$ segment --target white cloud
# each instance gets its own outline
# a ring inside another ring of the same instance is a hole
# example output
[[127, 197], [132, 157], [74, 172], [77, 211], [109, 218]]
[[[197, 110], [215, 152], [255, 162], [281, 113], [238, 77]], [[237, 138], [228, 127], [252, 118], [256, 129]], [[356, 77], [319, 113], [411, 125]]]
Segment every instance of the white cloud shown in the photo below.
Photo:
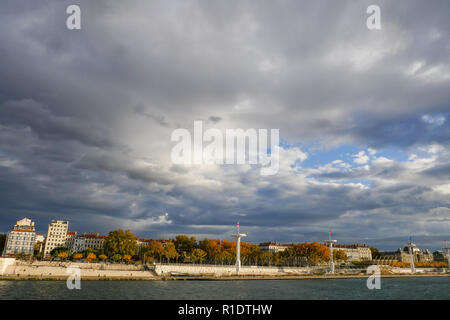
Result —
[[369, 158], [366, 154], [365, 151], [360, 151], [358, 154], [354, 155], [354, 162], [360, 165], [368, 163], [370, 159]]
[[445, 116], [441, 115], [433, 115], [435, 116], [429, 115], [423, 115], [421, 118], [423, 122], [439, 126], [443, 125], [446, 120]]

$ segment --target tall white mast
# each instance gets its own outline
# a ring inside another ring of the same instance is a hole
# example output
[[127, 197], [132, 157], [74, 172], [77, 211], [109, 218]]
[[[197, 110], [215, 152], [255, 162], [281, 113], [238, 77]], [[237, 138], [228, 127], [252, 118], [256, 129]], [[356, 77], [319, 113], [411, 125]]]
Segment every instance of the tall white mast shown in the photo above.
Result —
[[407, 245], [409, 251], [410, 257], [411, 274], [416, 272], [414, 262], [414, 255], [413, 250], [415, 246], [412, 240], [410, 235], [408, 239], [409, 241]]
[[241, 266], [240, 253], [240, 238], [248, 236], [245, 234], [241, 234], [239, 228], [239, 222], [237, 222], [237, 233], [231, 236], [237, 239], [236, 256], [236, 270], [237, 274], [239, 274]]
[[448, 270], [450, 270], [450, 247], [447, 243], [447, 240], [444, 240], [444, 245], [443, 249], [447, 252], [448, 266]]
[[336, 240], [332, 240], [331, 237], [331, 231], [329, 231], [329, 239], [324, 242], [329, 245], [330, 251], [330, 273], [333, 274], [334, 274], [335, 270], [333, 255], [333, 243], [335, 243], [338, 241]]

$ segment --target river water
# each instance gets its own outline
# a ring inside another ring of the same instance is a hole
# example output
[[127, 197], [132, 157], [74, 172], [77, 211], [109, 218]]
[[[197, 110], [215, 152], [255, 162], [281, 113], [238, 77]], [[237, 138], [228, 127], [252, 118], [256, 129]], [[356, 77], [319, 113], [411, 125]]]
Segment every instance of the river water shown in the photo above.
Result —
[[65, 281], [0, 281], [0, 299], [122, 299], [183, 299], [235, 299], [239, 300], [252, 299], [334, 299], [450, 299], [450, 277], [413, 277], [409, 278], [381, 278], [381, 290], [369, 290], [366, 285], [366, 279], [323, 279], [255, 280], [216, 281], [81, 281], [81, 290], [69, 290]]

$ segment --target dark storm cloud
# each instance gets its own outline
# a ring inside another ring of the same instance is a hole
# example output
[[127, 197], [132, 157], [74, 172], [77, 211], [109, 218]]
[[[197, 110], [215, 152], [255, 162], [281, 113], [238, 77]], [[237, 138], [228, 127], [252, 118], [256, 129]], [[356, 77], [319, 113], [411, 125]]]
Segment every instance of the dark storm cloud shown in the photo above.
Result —
[[[103, 232], [118, 227], [128, 227], [145, 236], [185, 233], [229, 237], [229, 230], [224, 227], [238, 220], [249, 227], [255, 241], [263, 241], [268, 232], [281, 241], [317, 239], [333, 225], [341, 237], [352, 234], [348, 239], [363, 239], [366, 233], [373, 239], [410, 230], [442, 233], [448, 222], [446, 208], [450, 207], [446, 184], [450, 175], [448, 163], [450, 81], [449, 4], [445, 1], [399, 3], [392, 1], [379, 1], [382, 12], [382, 31], [370, 32], [365, 25], [367, 2], [339, 1], [182, 1], [78, 2], [82, 10], [82, 30], [68, 31], [65, 26], [67, 1], [3, 1], [0, 6], [0, 201], [1, 229], [5, 231], [18, 219], [28, 216], [36, 220], [41, 232], [52, 218], [71, 220], [71, 228]], [[170, 162], [170, 135], [173, 127], [191, 128], [193, 120], [203, 119], [207, 126], [225, 128], [280, 128], [281, 140], [291, 143], [322, 143], [325, 147], [348, 144], [379, 149], [390, 146], [404, 152], [437, 144], [444, 150], [419, 161], [408, 163], [375, 159], [365, 168], [314, 170], [300, 167], [302, 156], [282, 149], [282, 168], [277, 176], [263, 178], [253, 171], [238, 167], [205, 168], [176, 166]], [[424, 221], [433, 214], [444, 220], [423, 230]], [[372, 180], [370, 187], [347, 181], [359, 179]], [[417, 223], [409, 222], [408, 217], [415, 217]]]

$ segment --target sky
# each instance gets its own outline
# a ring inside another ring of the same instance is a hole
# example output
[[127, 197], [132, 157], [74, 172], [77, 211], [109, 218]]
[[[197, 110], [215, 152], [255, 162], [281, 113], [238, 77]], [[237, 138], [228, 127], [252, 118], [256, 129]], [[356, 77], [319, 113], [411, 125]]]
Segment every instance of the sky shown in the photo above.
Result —
[[[51, 219], [69, 220], [70, 231], [107, 233], [116, 228], [129, 229], [139, 237], [170, 238], [178, 234], [229, 240], [238, 220], [248, 242], [274, 241], [283, 243], [325, 240], [330, 229], [338, 243], [364, 243], [388, 250], [404, 246], [410, 234], [420, 248], [439, 249], [444, 239], [450, 240], [450, 2], [446, 1], [353, 1], [245, 0], [75, 1], [81, 7], [81, 30], [66, 29], [66, 8], [73, 1], [4, 1], [0, 5], [0, 232], [7, 232], [17, 220], [27, 217], [35, 221], [38, 232], [45, 233]], [[280, 168], [276, 175], [261, 176], [254, 165], [178, 165], [171, 162], [172, 132], [179, 127], [192, 130], [195, 119], [203, 121], [204, 128], [280, 129]], [[368, 30], [366, 7], [376, 3], [381, 8], [381, 30]]]

